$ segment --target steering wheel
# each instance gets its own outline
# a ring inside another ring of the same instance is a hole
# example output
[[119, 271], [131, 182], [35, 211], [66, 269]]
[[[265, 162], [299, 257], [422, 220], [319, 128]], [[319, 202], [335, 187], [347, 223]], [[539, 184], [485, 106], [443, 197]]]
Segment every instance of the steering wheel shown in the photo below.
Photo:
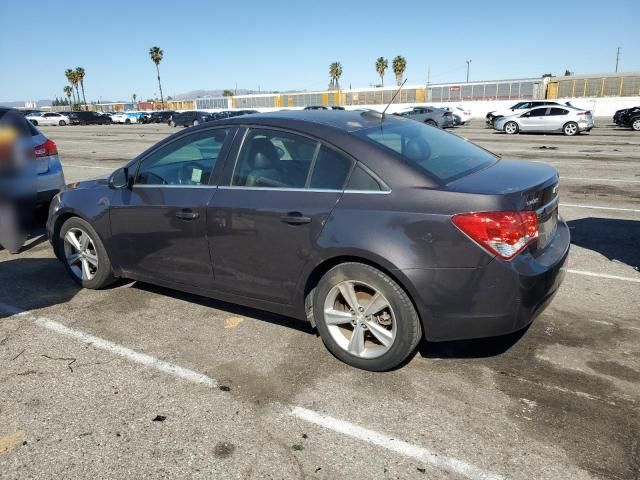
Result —
[[[200, 163], [196, 161], [192, 161], [183, 164], [179, 167], [178, 174], [178, 183], [182, 185], [202, 185], [202, 177], [204, 176], [205, 170], [204, 166]], [[193, 174], [195, 170], [200, 170], [200, 177], [198, 181], [193, 180]]]

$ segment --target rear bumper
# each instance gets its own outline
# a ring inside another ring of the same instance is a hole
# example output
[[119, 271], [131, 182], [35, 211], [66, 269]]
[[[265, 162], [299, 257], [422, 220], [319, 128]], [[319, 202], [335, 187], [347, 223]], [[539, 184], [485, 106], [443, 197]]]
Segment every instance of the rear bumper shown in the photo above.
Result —
[[526, 252], [509, 261], [495, 259], [484, 267], [463, 269], [410, 269], [401, 271], [412, 285], [414, 300], [421, 316], [426, 339], [430, 341], [447, 341], [499, 336], [520, 330], [528, 325], [548, 306], [564, 278], [563, 267], [567, 260], [570, 243], [569, 229], [564, 221], [559, 221], [556, 233], [549, 245], [538, 256]]

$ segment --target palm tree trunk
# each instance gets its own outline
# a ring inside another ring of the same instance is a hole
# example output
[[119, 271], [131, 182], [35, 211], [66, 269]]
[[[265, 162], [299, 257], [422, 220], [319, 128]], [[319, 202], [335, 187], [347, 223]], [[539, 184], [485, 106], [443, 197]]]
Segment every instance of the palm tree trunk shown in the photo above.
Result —
[[157, 72], [157, 77], [159, 85], [161, 100], [162, 109], [164, 109], [164, 103], [163, 94], [162, 90], [160, 77], [159, 70], [159, 66], [160, 65], [156, 64]]
[[80, 94], [77, 82], [75, 86], [75, 87], [77, 95], [78, 104], [80, 104]]
[[80, 84], [82, 91], [83, 102], [85, 106], [85, 110], [86, 109], [87, 103], [86, 101], [84, 88], [83, 81], [81, 81]]

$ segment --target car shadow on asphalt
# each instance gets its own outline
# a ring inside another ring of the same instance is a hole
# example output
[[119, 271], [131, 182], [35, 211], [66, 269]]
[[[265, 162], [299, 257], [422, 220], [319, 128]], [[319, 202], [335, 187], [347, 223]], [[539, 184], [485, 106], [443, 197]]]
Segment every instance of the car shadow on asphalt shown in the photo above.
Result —
[[[22, 311], [30, 311], [49, 307], [69, 302], [79, 292], [80, 288], [68, 275], [62, 263], [54, 258], [27, 258], [17, 255], [9, 260], [0, 263], [0, 302]], [[13, 315], [16, 312], [7, 312], [0, 308], [0, 319]]]
[[141, 282], [135, 282], [131, 287], [147, 292], [153, 293], [196, 304], [209, 308], [224, 311], [232, 315], [243, 316], [297, 330], [306, 333], [317, 336], [316, 329], [306, 322], [298, 319], [223, 301], [158, 286]]
[[587, 217], [567, 222], [571, 233], [571, 243], [598, 253], [610, 260], [620, 262], [639, 270], [640, 266], [640, 221], [607, 218]]

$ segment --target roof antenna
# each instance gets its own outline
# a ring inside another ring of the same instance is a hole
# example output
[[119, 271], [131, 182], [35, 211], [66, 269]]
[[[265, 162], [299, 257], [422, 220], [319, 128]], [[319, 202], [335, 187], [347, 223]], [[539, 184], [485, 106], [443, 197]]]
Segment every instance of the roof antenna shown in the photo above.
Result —
[[382, 121], [384, 120], [386, 111], [393, 102], [404, 85], [406, 83], [407, 79], [405, 77], [405, 79], [396, 91], [391, 100], [387, 105], [383, 111], [382, 113], [381, 120]]

